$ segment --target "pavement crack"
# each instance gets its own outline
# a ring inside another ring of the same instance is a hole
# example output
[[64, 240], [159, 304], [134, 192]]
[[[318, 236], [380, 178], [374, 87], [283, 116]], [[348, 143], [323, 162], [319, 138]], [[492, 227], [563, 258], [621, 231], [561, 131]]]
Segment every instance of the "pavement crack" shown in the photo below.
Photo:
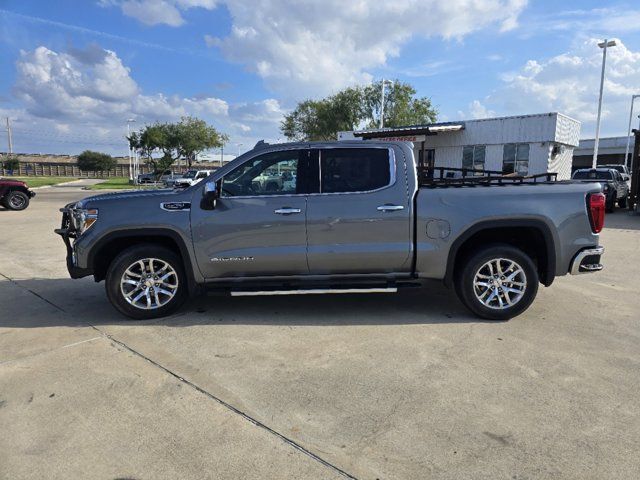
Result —
[[[353, 480], [358, 480], [357, 478], [339, 467], [322, 458], [295, 441], [256, 419], [196, 384], [174, 372], [161, 364], [124, 343], [91, 323], [84, 321], [84, 323], [96, 331], [102, 336], [117, 344], [128, 351], [152, 364], [156, 367], [231, 411], [241, 417], [255, 426], [264, 430], [310, 458], [316, 461], [344, 477]], [[33, 290], [19, 283], [0, 272], [0, 276], [19, 287], [24, 289], [65, 314], [69, 313], [61, 307], [50, 301]], [[73, 346], [83, 342], [77, 342], [61, 348]]]
[[348, 479], [357, 480], [356, 477], [312, 452], [294, 440], [284, 435], [246, 413], [201, 387], [131, 347], [95, 326], [88, 324], [93, 328], [110, 340], [123, 348], [145, 360], [185, 384], [226, 408], [256, 426], [275, 436], [300, 452]]
[[100, 335], [92, 338], [64, 345], [51, 349], [46, 350], [29, 355], [19, 357], [3, 361], [0, 361], [0, 365], [4, 365], [10, 363], [24, 360], [54, 352], [64, 349], [72, 347], [104, 338], [104, 335]]
[[13, 284], [29, 292], [45, 302], [63, 313], [67, 313], [63, 308], [50, 301], [44, 297], [28, 287], [22, 285], [13, 279], [7, 276], [0, 272], [0, 276], [4, 278]]

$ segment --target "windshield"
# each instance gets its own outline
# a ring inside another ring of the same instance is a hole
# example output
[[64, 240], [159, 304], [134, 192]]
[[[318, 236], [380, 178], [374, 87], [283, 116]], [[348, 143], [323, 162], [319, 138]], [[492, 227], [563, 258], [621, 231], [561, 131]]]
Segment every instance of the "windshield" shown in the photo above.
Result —
[[573, 178], [576, 179], [583, 179], [604, 180], [612, 180], [612, 173], [608, 171], [595, 171], [579, 171], [575, 172]]
[[197, 171], [193, 170], [190, 170], [185, 173], [184, 178], [195, 178]]

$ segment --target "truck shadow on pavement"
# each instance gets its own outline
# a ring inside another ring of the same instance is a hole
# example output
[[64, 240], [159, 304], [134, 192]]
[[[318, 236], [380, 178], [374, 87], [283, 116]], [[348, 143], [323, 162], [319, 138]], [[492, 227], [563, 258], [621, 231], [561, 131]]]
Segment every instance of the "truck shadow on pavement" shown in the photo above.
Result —
[[471, 315], [460, 303], [454, 293], [438, 282], [430, 283], [426, 288], [405, 290], [392, 294], [339, 294], [247, 297], [213, 296], [202, 296], [189, 300], [172, 316], [146, 321], [131, 321], [119, 314], [107, 301], [103, 283], [97, 284], [89, 279], [78, 280], [64, 279], [26, 279], [0, 282], [0, 298], [8, 298], [12, 288], [21, 298], [7, 304], [0, 318], [0, 327], [25, 328], [92, 325], [97, 326], [114, 324], [184, 326], [209, 324], [214, 325], [273, 325], [310, 326], [469, 323], [485, 322]]

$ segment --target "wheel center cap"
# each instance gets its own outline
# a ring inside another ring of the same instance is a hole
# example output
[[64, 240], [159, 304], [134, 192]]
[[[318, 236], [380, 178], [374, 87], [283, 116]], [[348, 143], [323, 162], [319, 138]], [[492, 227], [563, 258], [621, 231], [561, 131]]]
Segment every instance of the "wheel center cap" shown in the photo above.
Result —
[[154, 283], [153, 279], [146, 279], [144, 283], [146, 287], [151, 287], [155, 284]]

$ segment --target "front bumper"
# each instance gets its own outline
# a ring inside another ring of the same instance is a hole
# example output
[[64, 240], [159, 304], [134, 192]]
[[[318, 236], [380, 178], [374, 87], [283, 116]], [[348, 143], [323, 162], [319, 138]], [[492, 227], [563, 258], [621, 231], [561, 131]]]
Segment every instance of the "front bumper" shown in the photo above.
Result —
[[34, 198], [36, 196], [36, 192], [35, 192], [32, 190], [28, 190], [28, 194], [30, 198]]
[[66, 260], [67, 268], [71, 278], [80, 278], [88, 276], [93, 273], [91, 269], [77, 267], [77, 260], [74, 248], [71, 239], [76, 239], [76, 232], [73, 228], [71, 222], [69, 205], [59, 210], [63, 213], [62, 217], [61, 228], [53, 230], [55, 233], [61, 236], [65, 245], [67, 251]]
[[601, 271], [604, 267], [600, 262], [602, 256], [604, 252], [604, 247], [598, 246], [581, 250], [574, 258], [571, 264], [570, 270], [570, 274], [574, 275]]

